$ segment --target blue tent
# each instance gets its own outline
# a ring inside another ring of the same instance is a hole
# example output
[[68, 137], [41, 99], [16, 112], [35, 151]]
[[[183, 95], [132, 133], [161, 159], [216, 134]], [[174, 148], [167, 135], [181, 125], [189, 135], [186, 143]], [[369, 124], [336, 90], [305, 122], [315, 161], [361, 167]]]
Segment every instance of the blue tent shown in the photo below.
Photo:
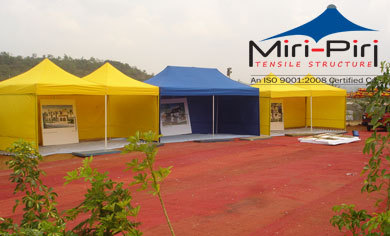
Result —
[[[259, 90], [232, 80], [224, 75], [216, 69], [212, 68], [179, 67], [175, 66], [167, 66], [164, 70], [145, 82], [160, 87], [160, 95], [162, 99], [167, 98], [176, 98], [187, 97], [192, 132], [201, 134], [214, 133], [247, 134], [252, 135], [259, 135]], [[215, 115], [213, 133], [213, 106]]]

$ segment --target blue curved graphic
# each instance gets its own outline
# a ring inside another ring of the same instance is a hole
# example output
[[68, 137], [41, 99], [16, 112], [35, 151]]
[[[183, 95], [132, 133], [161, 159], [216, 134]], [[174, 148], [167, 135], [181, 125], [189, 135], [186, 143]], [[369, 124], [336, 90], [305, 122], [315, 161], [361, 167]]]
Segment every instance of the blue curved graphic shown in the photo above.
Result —
[[293, 29], [277, 35], [273, 36], [261, 41], [287, 36], [298, 35], [302, 35], [310, 37], [317, 42], [321, 39], [327, 36], [335, 33], [351, 31], [375, 31], [377, 30], [370, 29], [357, 25], [353, 23], [347, 19], [337, 10], [335, 5], [331, 4], [327, 8], [323, 13], [316, 18], [309, 22], [305, 24]]

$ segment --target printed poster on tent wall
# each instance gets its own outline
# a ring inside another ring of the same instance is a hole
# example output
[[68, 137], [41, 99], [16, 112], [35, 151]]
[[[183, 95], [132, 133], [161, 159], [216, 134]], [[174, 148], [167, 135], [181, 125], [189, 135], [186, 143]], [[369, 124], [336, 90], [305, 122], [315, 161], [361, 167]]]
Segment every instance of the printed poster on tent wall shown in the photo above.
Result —
[[284, 130], [284, 126], [283, 111], [283, 104], [281, 103], [271, 103], [271, 130]]
[[190, 120], [187, 99], [185, 98], [178, 99], [161, 99], [160, 104], [160, 123], [161, 131], [162, 135], [167, 136], [174, 135], [187, 134], [192, 133], [191, 125]]
[[75, 104], [74, 100], [41, 100], [41, 122], [42, 136], [43, 146], [75, 143], [79, 143], [77, 124]]

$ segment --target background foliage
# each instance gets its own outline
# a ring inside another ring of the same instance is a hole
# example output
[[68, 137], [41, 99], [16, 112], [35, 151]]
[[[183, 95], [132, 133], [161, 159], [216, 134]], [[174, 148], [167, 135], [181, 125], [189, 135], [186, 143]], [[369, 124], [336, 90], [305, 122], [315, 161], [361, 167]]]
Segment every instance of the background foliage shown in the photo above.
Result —
[[144, 70], [139, 69], [135, 66], [131, 66], [128, 64], [117, 61], [107, 60], [102, 60], [91, 57], [90, 59], [80, 58], [79, 59], [70, 57], [71, 56], [65, 55], [62, 57], [55, 57], [51, 55], [43, 55], [42, 57], [38, 57], [35, 53], [31, 56], [24, 57], [20, 56], [13, 56], [7, 52], [0, 52], [0, 81], [13, 77], [30, 69], [36, 65], [40, 62], [45, 58], [49, 58], [51, 60], [56, 64], [68, 72], [77, 76], [82, 77], [90, 73], [98, 68], [106, 62], [109, 62], [115, 67], [123, 73], [135, 79], [142, 81], [152, 78], [153, 74], [149, 74]]

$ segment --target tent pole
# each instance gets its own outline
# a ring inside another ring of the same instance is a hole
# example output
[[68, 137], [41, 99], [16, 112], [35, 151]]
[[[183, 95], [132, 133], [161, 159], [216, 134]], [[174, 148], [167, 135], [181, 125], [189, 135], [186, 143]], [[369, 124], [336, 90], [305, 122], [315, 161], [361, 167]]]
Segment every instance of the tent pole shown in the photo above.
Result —
[[313, 130], [313, 121], [312, 114], [313, 116], [312, 107], [312, 95], [310, 98], [310, 116], [311, 122], [310, 120], [311, 124], [311, 133]]
[[218, 124], [219, 116], [219, 112], [218, 107], [219, 107], [218, 103], [219, 105], [219, 100], [217, 96], [216, 101], [216, 126], [215, 133], [219, 134], [218, 133]]
[[214, 124], [215, 118], [214, 105], [215, 107], [214, 100], [215, 98], [213, 94], [212, 101], [212, 123], [213, 121], [212, 126], [212, 134], [214, 138]]
[[107, 95], [105, 95], [105, 141], [104, 146], [105, 144], [105, 149], [107, 149]]
[[307, 128], [307, 97], [305, 97], [305, 128]]

